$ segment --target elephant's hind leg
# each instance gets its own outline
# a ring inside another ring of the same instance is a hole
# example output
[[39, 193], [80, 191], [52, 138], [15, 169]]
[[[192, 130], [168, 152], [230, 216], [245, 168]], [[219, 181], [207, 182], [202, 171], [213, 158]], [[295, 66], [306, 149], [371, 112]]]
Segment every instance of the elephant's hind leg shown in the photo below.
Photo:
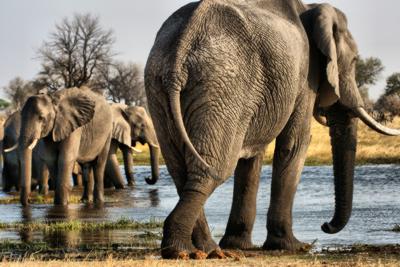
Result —
[[267, 239], [263, 246], [264, 249], [277, 250], [287, 250], [292, 251], [305, 249], [306, 245], [297, 240], [293, 234], [292, 229], [292, 210], [294, 198], [306, 156], [307, 149], [310, 141], [310, 122], [311, 116], [307, 119], [295, 113], [291, 118], [284, 129], [276, 140], [276, 145], [274, 154], [270, 205], [267, 218], [267, 230], [268, 232]]
[[216, 242], [212, 239], [212, 237], [206, 218], [204, 211], [204, 208], [202, 208], [193, 230], [192, 237], [192, 241], [194, 245], [197, 249], [201, 250], [207, 253], [209, 253], [219, 248], [219, 247]]
[[163, 258], [188, 258], [189, 256], [195, 258], [203, 258], [207, 257], [207, 254], [201, 251], [196, 250], [192, 242], [192, 234], [205, 202], [216, 187], [218, 185], [213, 178], [206, 176], [193, 174], [189, 174], [186, 182], [180, 195], [180, 200], [174, 209], [166, 219], [164, 223], [163, 238], [161, 245], [161, 253]]
[[116, 141], [111, 141], [111, 143], [108, 154], [108, 158], [106, 162], [105, 169], [105, 177], [104, 177], [106, 189], [114, 185], [116, 189], [123, 189], [125, 188], [124, 184], [124, 180], [120, 170], [120, 168], [116, 153], [118, 148], [116, 143], [114, 142]]
[[89, 203], [93, 202], [94, 181], [93, 169], [92, 165], [87, 163], [82, 167], [83, 181], [83, 194], [81, 200], [82, 202], [86, 202]]
[[229, 219], [225, 234], [219, 243], [222, 248], [249, 249], [253, 247], [251, 239], [251, 236], [256, 214], [256, 202], [263, 157], [261, 154], [253, 158], [249, 159], [239, 159], [235, 172], [233, 200]]

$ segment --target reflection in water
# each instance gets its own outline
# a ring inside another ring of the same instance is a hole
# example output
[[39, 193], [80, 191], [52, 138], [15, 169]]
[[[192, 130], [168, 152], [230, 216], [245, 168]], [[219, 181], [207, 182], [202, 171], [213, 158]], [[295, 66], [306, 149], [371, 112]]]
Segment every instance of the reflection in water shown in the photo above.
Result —
[[[305, 167], [293, 207], [293, 226], [296, 237], [302, 241], [311, 243], [318, 238], [317, 246], [322, 246], [334, 244], [350, 244], [357, 243], [380, 244], [385, 243], [389, 244], [398, 243], [399, 234], [387, 230], [400, 222], [400, 218], [398, 193], [400, 189], [400, 180], [397, 176], [400, 172], [400, 165], [381, 165], [377, 166], [360, 166], [356, 168], [353, 213], [348, 225], [340, 233], [333, 235], [324, 234], [320, 229], [320, 224], [331, 217], [334, 209], [334, 188], [332, 170], [332, 166]], [[175, 187], [165, 167], [160, 169], [160, 178], [157, 184], [152, 186], [147, 185], [143, 179], [150, 171], [150, 167], [136, 167], [137, 187], [119, 191], [111, 190], [105, 192], [105, 203], [104, 207], [82, 204], [70, 204], [68, 208], [51, 205], [32, 205], [23, 209], [19, 204], [0, 205], [0, 222], [71, 221], [95, 222], [116, 221], [122, 218], [148, 222], [149, 218], [164, 219], [174, 207], [178, 200]], [[74, 247], [81, 244], [95, 244], [128, 243], [135, 242], [135, 237], [138, 233], [133, 230], [116, 230], [100, 231], [34, 232], [28, 230], [19, 232], [7, 231], [0, 231], [0, 239], [31, 241], [45, 241], [54, 246]], [[205, 210], [210, 227], [216, 241], [223, 235], [229, 215], [231, 205], [233, 189], [233, 179], [229, 179], [226, 183], [219, 187], [207, 201]], [[272, 168], [264, 165], [257, 200], [257, 214], [253, 232], [253, 240], [255, 244], [262, 245], [266, 237], [266, 217], [269, 200]], [[81, 194], [80, 190], [74, 190], [73, 194]], [[0, 192], [0, 198], [9, 196]]]
[[158, 189], [151, 189], [153, 190], [149, 190], [148, 192], [151, 205], [151, 207], [158, 207], [160, 203], [160, 197], [159, 199]]
[[45, 219], [45, 220], [50, 222], [53, 221], [69, 221], [73, 219], [76, 217], [76, 213], [74, 209], [70, 209], [66, 206], [56, 206], [52, 205], [46, 210]]
[[[27, 223], [32, 222], [32, 210], [30, 206], [26, 206], [21, 208], [21, 215], [22, 221], [23, 223]], [[33, 238], [33, 232], [31, 229], [27, 228], [28, 229], [23, 229], [19, 230], [18, 234], [19, 234], [21, 241], [26, 242], [32, 242]]]

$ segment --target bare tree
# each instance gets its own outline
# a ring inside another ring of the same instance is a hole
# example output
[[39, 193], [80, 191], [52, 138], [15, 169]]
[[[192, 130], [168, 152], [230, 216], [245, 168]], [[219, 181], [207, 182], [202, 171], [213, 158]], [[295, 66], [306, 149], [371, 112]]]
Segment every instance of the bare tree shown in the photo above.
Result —
[[56, 90], [61, 87], [80, 87], [90, 82], [100, 67], [110, 64], [111, 60], [113, 56], [112, 47], [114, 39], [112, 30], [103, 30], [99, 22], [99, 18], [88, 14], [75, 14], [72, 19], [64, 18], [61, 23], [57, 24], [55, 31], [50, 34], [50, 41], [45, 41], [37, 52], [38, 56], [42, 61], [42, 71], [39, 73], [37, 81], [48, 86], [51, 90]]
[[114, 102], [123, 102], [128, 105], [145, 106], [146, 108], [147, 102], [144, 88], [143, 71], [137, 64], [131, 63], [116, 62], [105, 69], [104, 67], [91, 86], [95, 89], [99, 90], [103, 89], [108, 99]]
[[12, 105], [14, 109], [21, 109], [24, 104], [27, 98], [30, 96], [38, 93], [40, 89], [33, 84], [32, 82], [23, 80], [22, 78], [18, 77], [16, 77], [10, 81], [8, 85], [3, 88], [4, 91], [7, 96], [11, 101]]

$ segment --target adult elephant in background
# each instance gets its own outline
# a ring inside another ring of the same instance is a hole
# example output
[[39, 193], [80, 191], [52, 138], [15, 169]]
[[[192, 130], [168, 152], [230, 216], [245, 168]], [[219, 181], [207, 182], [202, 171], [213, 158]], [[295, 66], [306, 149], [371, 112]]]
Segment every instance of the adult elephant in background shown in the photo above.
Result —
[[[8, 192], [14, 187], [18, 191], [20, 187], [20, 175], [19, 164], [20, 158], [17, 150], [19, 135], [20, 137], [21, 117], [20, 111], [16, 111], [9, 116], [4, 125], [4, 133], [3, 146], [4, 150], [2, 151], [3, 159], [3, 168], [2, 172], [3, 182], [3, 191]], [[48, 190], [48, 172], [44, 162], [40, 158], [38, 151], [38, 146], [32, 150], [32, 160], [33, 162], [31, 171], [32, 175], [31, 190], [35, 189], [39, 184], [39, 191], [44, 194], [47, 194]]]
[[151, 169], [151, 177], [145, 179], [148, 184], [155, 184], [159, 177], [159, 146], [158, 142], [152, 121], [143, 107], [134, 106], [132, 107], [122, 104], [111, 104], [111, 108], [113, 113], [113, 124], [112, 139], [110, 147], [109, 155], [106, 167], [105, 178], [106, 184], [110, 182], [118, 189], [124, 188], [125, 183], [119, 167], [119, 163], [116, 155], [118, 148], [121, 150], [124, 162], [124, 166], [126, 178], [128, 185], [134, 185], [135, 182], [133, 170], [133, 163], [132, 152], [138, 152], [135, 148], [137, 141], [143, 145], [148, 144], [150, 153]]
[[333, 157], [335, 188], [335, 212], [332, 220], [321, 227], [325, 233], [335, 233], [341, 230], [349, 220], [352, 208], [353, 182], [357, 137], [357, 122], [359, 118], [374, 130], [387, 135], [399, 135], [400, 131], [386, 128], [375, 121], [366, 113], [355, 79], [355, 67], [358, 54], [357, 47], [348, 29], [345, 15], [337, 9], [327, 4], [306, 5], [297, 0], [243, 1], [204, 0], [186, 5], [174, 13], [163, 25], [158, 33], [145, 69], [145, 83], [150, 112], [155, 126], [161, 150], [180, 197], [179, 202], [165, 221], [162, 244], [162, 256], [166, 258], [201, 256], [195, 249], [208, 253], [219, 248], [212, 239], [203, 210], [204, 204], [211, 193], [233, 173], [235, 177], [233, 201], [231, 213], [225, 234], [220, 243], [221, 247], [240, 248], [252, 247], [251, 234], [256, 212], [256, 197], [263, 156], [266, 146], [276, 138], [276, 146], [274, 154], [271, 195], [267, 223], [268, 236], [262, 248], [293, 250], [301, 249], [305, 245], [297, 240], [292, 231], [292, 212], [293, 202], [310, 139], [310, 125], [315, 107], [324, 109], [330, 130]]
[[104, 201], [103, 190], [103, 177], [111, 139], [112, 123], [112, 115], [110, 107], [104, 97], [93, 92], [88, 88], [68, 88], [53, 93], [36, 95], [28, 98], [21, 112], [21, 131], [18, 150], [21, 159], [20, 170], [22, 175], [21, 188], [21, 203], [27, 206], [31, 187], [31, 175], [32, 151], [40, 139], [43, 144], [39, 149], [39, 154], [48, 166], [51, 177], [55, 177], [55, 192], [54, 205], [67, 205], [69, 192], [71, 188], [71, 175], [75, 163], [84, 164], [94, 170], [94, 201], [99, 204]]

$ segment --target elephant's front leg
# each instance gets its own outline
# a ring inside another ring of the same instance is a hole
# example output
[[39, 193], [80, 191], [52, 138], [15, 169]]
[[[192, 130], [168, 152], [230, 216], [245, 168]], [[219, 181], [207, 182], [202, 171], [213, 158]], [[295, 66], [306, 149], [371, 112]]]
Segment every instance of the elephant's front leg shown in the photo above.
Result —
[[120, 148], [122, 152], [123, 156], [124, 164], [124, 168], [127, 181], [129, 186], [131, 186], [135, 185], [135, 181], [133, 169], [133, 160], [132, 153], [128, 147], [124, 145], [121, 145]]
[[235, 177], [233, 199], [230, 216], [229, 219], [225, 234], [220, 242], [220, 246], [223, 248], [248, 249], [252, 247], [251, 236], [256, 214], [256, 203], [261, 169], [262, 165], [263, 155], [262, 154], [250, 159], [239, 159], [235, 172]]
[[70, 190], [71, 192], [72, 187], [71, 180], [71, 175], [73, 170], [74, 162], [75, 164], [75, 159], [69, 159], [63, 156], [60, 156], [58, 163], [58, 177], [56, 181], [55, 195], [54, 200], [54, 204], [56, 205], [60, 205], [64, 206], [68, 205], [68, 200]]
[[49, 170], [47, 166], [43, 161], [40, 166], [40, 177], [39, 192], [44, 195], [46, 195], [48, 194], [49, 186]]
[[273, 249], [294, 251], [304, 248], [305, 244], [298, 241], [294, 236], [292, 230], [292, 210], [294, 198], [306, 157], [306, 153], [310, 140], [310, 120], [302, 120], [298, 113], [292, 116], [285, 128], [277, 138], [273, 162], [272, 185], [271, 189], [270, 204], [267, 220], [267, 228], [268, 232], [267, 239], [263, 246], [264, 249]]
[[68, 201], [69, 193], [72, 188], [71, 178], [75, 162], [78, 156], [80, 144], [80, 133], [79, 131], [74, 134], [72, 134], [66, 139], [59, 144], [59, 150], [57, 162], [57, 175], [55, 193], [54, 204], [64, 206], [68, 205]]
[[110, 136], [107, 141], [100, 154], [98, 155], [96, 163], [94, 167], [94, 203], [98, 204], [102, 204], [104, 201], [104, 174], [107, 161], [109, 154], [110, 144], [111, 140], [111, 136]]

